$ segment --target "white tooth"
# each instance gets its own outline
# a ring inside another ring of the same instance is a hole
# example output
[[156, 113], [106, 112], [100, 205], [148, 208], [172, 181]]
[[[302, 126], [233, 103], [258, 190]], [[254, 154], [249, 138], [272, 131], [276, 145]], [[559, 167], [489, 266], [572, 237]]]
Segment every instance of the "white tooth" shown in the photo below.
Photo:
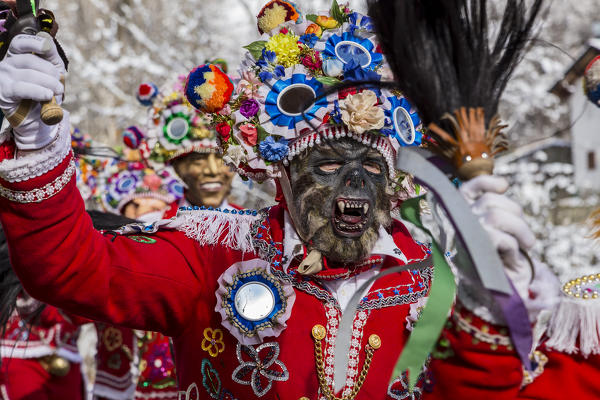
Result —
[[344, 213], [345, 209], [345, 205], [344, 201], [339, 200], [337, 204], [338, 204], [339, 210], [340, 208], [341, 213]]
[[363, 206], [363, 210], [365, 214], [368, 212], [369, 208], [369, 204], [367, 203], [366, 202]]

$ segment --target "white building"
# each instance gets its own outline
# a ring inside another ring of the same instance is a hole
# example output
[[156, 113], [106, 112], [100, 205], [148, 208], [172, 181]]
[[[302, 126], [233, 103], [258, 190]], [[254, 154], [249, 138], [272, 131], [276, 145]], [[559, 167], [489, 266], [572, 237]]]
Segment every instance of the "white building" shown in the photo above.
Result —
[[572, 151], [572, 159], [575, 169], [575, 182], [578, 189], [582, 192], [600, 192], [600, 107], [596, 107], [588, 101], [583, 91], [583, 75], [586, 67], [596, 56], [600, 55], [600, 38], [596, 38], [589, 41], [586, 50], [582, 55], [566, 72], [563, 78], [550, 90], [568, 104], [570, 108]]

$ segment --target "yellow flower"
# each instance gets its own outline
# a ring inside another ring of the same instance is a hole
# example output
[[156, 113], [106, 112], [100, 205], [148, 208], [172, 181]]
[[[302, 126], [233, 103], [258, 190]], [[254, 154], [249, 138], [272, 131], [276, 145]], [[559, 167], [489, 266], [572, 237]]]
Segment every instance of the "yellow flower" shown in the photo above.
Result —
[[322, 28], [318, 25], [314, 23], [312, 24], [310, 24], [306, 29], [305, 34], [314, 34], [319, 37], [321, 37], [322, 33]]
[[285, 67], [285, 68], [293, 66], [299, 62], [300, 49], [298, 45], [298, 36], [291, 34], [286, 34], [280, 33], [270, 38], [266, 45], [266, 49], [274, 52], [277, 56], [277, 62]]
[[382, 108], [376, 106], [377, 102], [377, 96], [372, 90], [365, 90], [363, 92], [348, 96], [347, 98], [340, 102], [340, 107], [342, 120], [348, 127], [353, 132], [360, 134], [370, 130], [379, 129], [383, 128], [385, 119], [385, 115]]
[[223, 352], [225, 348], [225, 345], [223, 341], [223, 332], [219, 328], [213, 330], [211, 327], [205, 329], [203, 333], [204, 337], [201, 344], [202, 350], [207, 351], [211, 357], [217, 357], [218, 354]]
[[317, 24], [326, 29], [332, 29], [338, 27], [339, 25], [338, 21], [331, 17], [323, 16], [317, 16], [316, 21]]

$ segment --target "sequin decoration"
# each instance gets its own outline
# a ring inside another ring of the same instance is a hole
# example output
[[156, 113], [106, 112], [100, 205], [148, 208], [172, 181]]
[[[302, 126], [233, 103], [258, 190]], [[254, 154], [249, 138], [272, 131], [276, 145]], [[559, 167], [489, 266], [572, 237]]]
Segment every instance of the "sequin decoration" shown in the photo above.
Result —
[[593, 274], [588, 276], [584, 276], [568, 281], [563, 287], [563, 291], [567, 296], [585, 300], [598, 299], [600, 295], [600, 274]]
[[211, 398], [218, 399], [221, 391], [221, 382], [219, 376], [217, 372], [213, 367], [209, 359], [203, 359], [201, 366], [201, 372], [203, 377], [202, 384]]
[[211, 357], [217, 357], [219, 353], [223, 352], [225, 348], [225, 345], [223, 341], [223, 331], [220, 329], [213, 329], [209, 327], [204, 330], [203, 335], [204, 337], [201, 344], [202, 350], [207, 351]]
[[237, 383], [244, 385], [250, 385], [254, 393], [257, 397], [262, 397], [271, 389], [273, 381], [287, 381], [289, 378], [289, 372], [283, 363], [278, 360], [280, 351], [279, 344], [275, 342], [271, 342], [261, 344], [256, 348], [238, 343], [236, 349], [236, 355], [240, 365], [233, 371], [232, 380]]

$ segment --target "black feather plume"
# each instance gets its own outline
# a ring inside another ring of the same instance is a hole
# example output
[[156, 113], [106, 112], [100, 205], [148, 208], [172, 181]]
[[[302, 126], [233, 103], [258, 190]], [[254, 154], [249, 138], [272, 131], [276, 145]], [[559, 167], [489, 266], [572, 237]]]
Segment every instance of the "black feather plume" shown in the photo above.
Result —
[[[452, 113], [462, 108], [483, 108], [487, 125], [497, 114], [499, 100], [510, 77], [523, 54], [533, 26], [542, 6], [543, 0], [531, 0], [529, 7], [524, 0], [504, 0], [503, 16], [498, 27], [493, 26], [488, 14], [490, 6], [486, 0], [368, 0], [369, 12], [378, 33], [379, 38], [400, 90], [417, 107], [420, 116], [426, 125], [435, 123], [452, 133], [451, 124], [442, 117], [447, 113]], [[432, 132], [432, 136], [443, 144], [444, 140]]]

